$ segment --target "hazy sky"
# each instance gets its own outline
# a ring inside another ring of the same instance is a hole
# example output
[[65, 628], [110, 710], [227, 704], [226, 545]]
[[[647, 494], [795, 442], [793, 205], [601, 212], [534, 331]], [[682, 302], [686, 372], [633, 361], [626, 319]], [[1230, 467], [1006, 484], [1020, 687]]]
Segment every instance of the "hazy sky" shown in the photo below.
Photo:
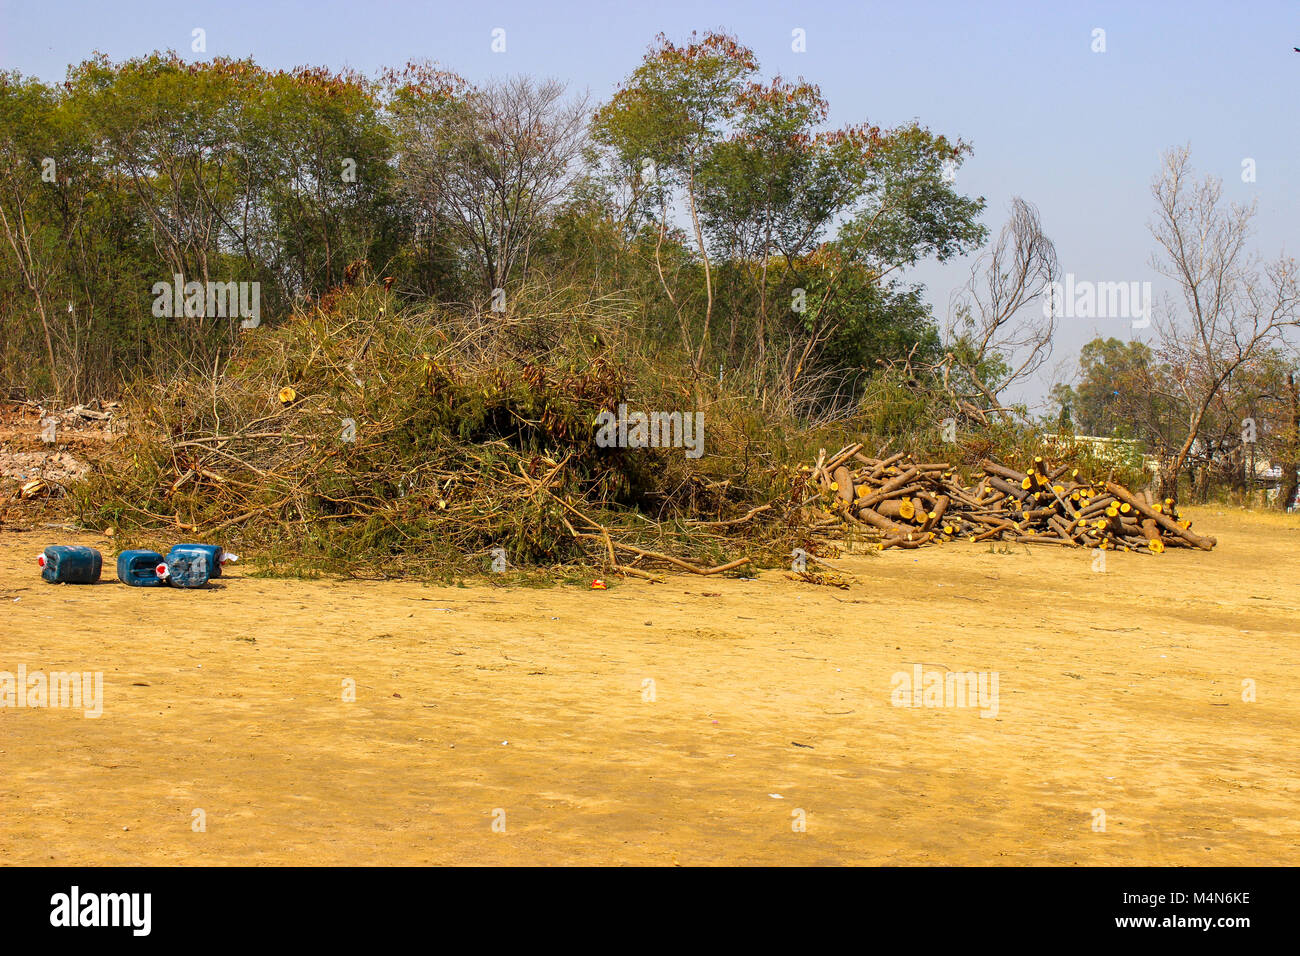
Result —
[[[1297, 126], [1300, 60], [1300, 2], [1029, 3], [995, 2], [874, 3], [657, 2], [640, 4], [581, 2], [278, 2], [235, 0], [219, 3], [0, 1], [0, 66], [53, 82], [96, 49], [116, 60], [171, 47], [187, 57], [247, 56], [272, 69], [312, 63], [370, 73], [412, 59], [430, 58], [474, 81], [516, 72], [555, 76], [604, 100], [635, 65], [658, 31], [680, 41], [693, 30], [724, 28], [756, 52], [766, 75], [801, 76], [820, 85], [831, 106], [831, 125], [869, 121], [886, 127], [915, 118], [938, 132], [966, 139], [976, 150], [957, 177], [959, 189], [988, 199], [987, 224], [996, 231], [1014, 194], [1037, 204], [1065, 271], [1089, 281], [1153, 281], [1150, 182], [1165, 148], [1189, 143], [1197, 170], [1224, 178], [1226, 198], [1258, 202], [1255, 245], [1266, 257], [1297, 253], [1296, 225], [1300, 220], [1300, 133]], [[1095, 335], [1137, 336], [1128, 320], [1064, 319], [1053, 361], [1075, 358], [1079, 346]], [[940, 322], [968, 264], [918, 269]], [[207, 54], [191, 53], [191, 30], [206, 30]], [[506, 53], [491, 52], [493, 29], [505, 29]], [[806, 31], [806, 53], [791, 50], [794, 29]], [[1242, 182], [1242, 162], [1255, 160], [1256, 182]], [[1092, 52], [1097, 28], [1105, 30], [1105, 52]], [[1033, 399], [1047, 388], [1041, 381], [1017, 397]]]

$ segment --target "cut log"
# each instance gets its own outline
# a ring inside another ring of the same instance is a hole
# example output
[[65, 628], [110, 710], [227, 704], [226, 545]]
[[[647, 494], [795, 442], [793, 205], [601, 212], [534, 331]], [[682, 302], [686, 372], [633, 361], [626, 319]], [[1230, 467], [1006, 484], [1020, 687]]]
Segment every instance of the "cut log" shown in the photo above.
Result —
[[857, 512], [857, 517], [865, 523], [889, 532], [894, 536], [906, 538], [915, 533], [914, 529], [904, 526], [893, 521], [869, 507], [862, 507]]
[[1188, 528], [1183, 527], [1166, 515], [1156, 511], [1134, 496], [1126, 489], [1116, 483], [1107, 481], [1105, 486], [1108, 492], [1121, 501], [1130, 505], [1146, 517], [1154, 520], [1161, 527], [1198, 548], [1211, 551], [1217, 544], [1217, 540], [1211, 537], [1202, 536], [1194, 533]]
[[841, 465], [833, 471], [833, 486], [842, 505], [846, 507], [853, 503], [855, 493], [850, 469]]
[[933, 531], [941, 522], [950, 504], [950, 498], [945, 495], [939, 495], [922, 526], [922, 531], [926, 532]]

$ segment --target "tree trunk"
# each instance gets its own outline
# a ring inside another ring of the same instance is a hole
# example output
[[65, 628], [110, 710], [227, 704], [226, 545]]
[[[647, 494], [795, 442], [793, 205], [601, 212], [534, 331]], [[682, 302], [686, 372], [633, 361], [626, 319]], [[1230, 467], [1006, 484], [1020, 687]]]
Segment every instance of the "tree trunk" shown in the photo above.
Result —
[[713, 304], [713, 291], [711, 277], [711, 267], [697, 213], [695, 198], [695, 177], [693, 169], [688, 184], [688, 204], [695, 235], [703, 263], [706, 287], [706, 312], [699, 350], [695, 363], [697, 371], [702, 365], [708, 338]]
[[1300, 487], [1300, 481], [1297, 477], [1297, 470], [1300, 466], [1300, 422], [1300, 390], [1297, 386], [1294, 374], [1288, 374], [1286, 389], [1288, 412], [1288, 426], [1284, 445], [1285, 453], [1279, 462], [1281, 472], [1278, 505], [1281, 510], [1285, 511], [1295, 499]]
[[768, 263], [770, 247], [770, 226], [765, 232], [762, 254], [763, 258], [761, 273], [760, 302], [757, 331], [758, 365], [761, 374], [765, 372], [766, 352], [765, 343], [767, 323], [767, 283]]
[[1189, 424], [1188, 433], [1173, 462], [1168, 464], [1162, 461], [1161, 474], [1161, 496], [1177, 498], [1178, 477], [1186, 463], [1187, 459], [1196, 440], [1206, 411], [1222, 383], [1228, 377], [1226, 372], [1219, 379], [1201, 405], [1194, 413]]

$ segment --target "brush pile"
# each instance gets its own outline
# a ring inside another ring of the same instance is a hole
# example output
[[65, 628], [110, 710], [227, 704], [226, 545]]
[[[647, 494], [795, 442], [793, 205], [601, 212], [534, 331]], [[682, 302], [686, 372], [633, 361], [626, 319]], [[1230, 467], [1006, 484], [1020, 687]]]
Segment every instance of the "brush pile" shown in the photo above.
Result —
[[412, 576], [446, 581], [465, 574], [536, 569], [577, 579], [594, 571], [649, 577], [661, 569], [711, 574], [783, 562], [799, 539], [798, 517], [805, 486], [753, 451], [755, 445], [711, 418], [710, 454], [692, 461], [678, 448], [600, 447], [595, 417], [630, 400], [653, 409], [691, 400], [689, 396], [636, 393], [616, 348], [624, 319], [610, 309], [552, 312], [538, 306], [524, 318], [464, 319], [427, 311], [398, 314], [393, 297], [373, 286], [331, 295], [288, 322], [250, 332], [223, 368], [199, 369], [166, 383], [143, 383], [127, 398], [129, 428], [76, 492], [82, 521], [98, 529], [114, 528], [122, 545], [151, 545], [160, 535], [202, 537], [254, 557], [271, 573], [342, 573], [365, 578]]
[[814, 491], [809, 503], [820, 503], [824, 513], [814, 527], [823, 533], [834, 528], [865, 527], [879, 537], [881, 548], [917, 548], [927, 543], [961, 539], [977, 542], [987, 540], [1160, 554], [1169, 546], [1212, 550], [1216, 540], [1191, 532], [1191, 521], [1181, 519], [1171, 498], [1159, 503], [1146, 492], [1135, 494], [1114, 481], [1092, 482], [1069, 464], [1054, 467], [1037, 455], [1025, 472], [985, 459], [974, 481], [965, 482], [948, 462], [917, 462], [901, 453], [882, 458], [867, 457], [859, 444], [847, 446], [827, 459], [823, 454], [809, 471]]

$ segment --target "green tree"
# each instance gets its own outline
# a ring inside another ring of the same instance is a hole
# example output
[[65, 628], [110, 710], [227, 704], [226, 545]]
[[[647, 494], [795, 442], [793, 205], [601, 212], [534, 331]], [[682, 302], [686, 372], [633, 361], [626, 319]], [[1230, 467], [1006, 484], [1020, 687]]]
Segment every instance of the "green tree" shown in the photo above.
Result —
[[1081, 347], [1079, 359], [1079, 383], [1075, 389], [1072, 416], [1079, 430], [1086, 435], [1120, 438], [1149, 437], [1140, 433], [1153, 427], [1158, 431], [1168, 408], [1152, 390], [1156, 370], [1153, 366], [1154, 356], [1150, 347], [1141, 341], [1124, 342], [1113, 337], [1107, 339], [1097, 338]]
[[[664, 290], [676, 308], [684, 343], [694, 352], [693, 363], [698, 374], [708, 340], [714, 300], [713, 271], [704, 235], [699, 203], [700, 175], [740, 109], [741, 84], [759, 68], [752, 52], [724, 33], [708, 33], [680, 47], [662, 34], [612, 99], [595, 114], [593, 134], [598, 142], [612, 149], [619, 162], [636, 177], [650, 179], [652, 194], [659, 204], [658, 233], [655, 261]], [[693, 336], [678, 296], [665, 277], [660, 249], [669, 232], [668, 211], [677, 190], [683, 192], [703, 270], [706, 300], [698, 351], [691, 346]]]

